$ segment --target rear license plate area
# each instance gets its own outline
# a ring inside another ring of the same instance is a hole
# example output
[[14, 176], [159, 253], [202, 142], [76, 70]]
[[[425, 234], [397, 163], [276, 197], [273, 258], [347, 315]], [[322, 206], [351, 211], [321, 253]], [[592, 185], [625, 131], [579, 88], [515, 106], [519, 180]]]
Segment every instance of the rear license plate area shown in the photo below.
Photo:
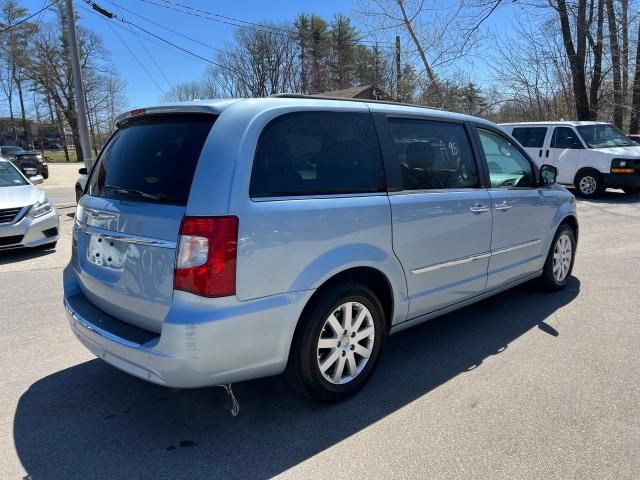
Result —
[[124, 243], [94, 234], [89, 234], [89, 245], [87, 251], [87, 260], [94, 265], [112, 270], [121, 270], [126, 260], [128, 245]]

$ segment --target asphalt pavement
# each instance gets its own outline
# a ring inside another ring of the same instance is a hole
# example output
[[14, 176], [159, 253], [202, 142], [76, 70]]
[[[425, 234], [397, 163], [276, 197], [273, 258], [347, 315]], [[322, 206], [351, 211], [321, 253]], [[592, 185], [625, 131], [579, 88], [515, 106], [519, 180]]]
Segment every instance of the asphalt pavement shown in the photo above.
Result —
[[50, 164], [50, 176], [39, 188], [45, 190], [56, 206], [61, 207], [71, 206], [75, 205], [75, 193], [74, 186], [79, 175], [78, 172], [79, 168], [83, 167], [83, 163], [75, 162], [71, 163]]
[[[529, 284], [390, 337], [377, 371], [369, 385], [357, 396], [339, 405], [319, 405], [298, 397], [280, 376], [234, 385], [241, 409], [238, 418], [229, 415], [226, 394], [218, 388], [173, 392], [128, 376], [94, 358], [71, 334], [62, 307], [61, 270], [68, 260], [73, 207], [60, 208], [63, 236], [57, 250], [0, 254], [0, 373], [0, 479], [197, 479], [326, 478], [533, 479], [640, 479], [640, 234], [640, 198], [613, 191], [599, 201], [578, 201], [581, 228], [574, 274], [566, 291], [544, 294]], [[75, 174], [67, 164], [64, 175], [53, 166], [52, 177], [59, 179], [45, 186], [56, 200], [66, 198], [60, 188], [72, 190]]]

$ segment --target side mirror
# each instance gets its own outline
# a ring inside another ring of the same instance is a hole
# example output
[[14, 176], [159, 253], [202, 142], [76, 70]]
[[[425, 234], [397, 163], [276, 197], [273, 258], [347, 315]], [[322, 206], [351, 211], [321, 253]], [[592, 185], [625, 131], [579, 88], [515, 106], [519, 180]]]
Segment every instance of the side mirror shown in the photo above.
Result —
[[555, 184], [557, 180], [558, 172], [557, 168], [553, 166], [548, 164], [543, 164], [540, 170], [541, 185], [550, 185]]
[[29, 177], [29, 181], [34, 185], [42, 184], [44, 180], [42, 176], [40, 175], [34, 175], [36, 176]]
[[88, 173], [87, 168], [85, 167], [78, 169], [78, 173], [81, 175], [87, 175]]
[[580, 142], [577, 138], [573, 137], [570, 137], [566, 139], [570, 149], [581, 149], [582, 147], [581, 143]]

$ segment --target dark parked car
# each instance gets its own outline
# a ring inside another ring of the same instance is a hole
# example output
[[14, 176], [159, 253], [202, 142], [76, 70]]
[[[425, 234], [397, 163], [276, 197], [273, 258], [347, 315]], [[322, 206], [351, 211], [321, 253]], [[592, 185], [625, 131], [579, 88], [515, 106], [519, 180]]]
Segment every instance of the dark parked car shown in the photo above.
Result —
[[14, 159], [16, 154], [19, 153], [24, 152], [24, 149], [22, 147], [9, 145], [3, 145], [5, 146], [0, 146], [0, 157], [2, 157], [9, 160], [13, 160]]
[[49, 175], [47, 160], [39, 152], [25, 151], [16, 153], [13, 162], [23, 173], [25, 176], [30, 177], [37, 175], [41, 175], [44, 179], [48, 179]]

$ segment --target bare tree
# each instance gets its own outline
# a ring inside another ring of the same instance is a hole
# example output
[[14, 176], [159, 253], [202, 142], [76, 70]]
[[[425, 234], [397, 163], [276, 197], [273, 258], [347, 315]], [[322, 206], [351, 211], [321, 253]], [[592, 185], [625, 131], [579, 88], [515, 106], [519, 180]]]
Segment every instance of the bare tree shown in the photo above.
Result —
[[[66, 36], [62, 35], [58, 23], [48, 23], [42, 25], [38, 32], [32, 36], [28, 53], [30, 61], [25, 64], [25, 72], [38, 89], [49, 98], [55, 110], [59, 128], [64, 129], [64, 124], [68, 125], [71, 130], [78, 160], [82, 160], [82, 150], [81, 150], [72, 84], [71, 71], [66, 50]], [[116, 80], [115, 72], [110, 68], [109, 57], [99, 37], [87, 30], [79, 28], [79, 37], [81, 64], [84, 74], [86, 97], [94, 134], [97, 140], [105, 129], [108, 130], [106, 118], [114, 116], [108, 113], [116, 105], [122, 104], [121, 96], [124, 85]]]
[[592, 116], [587, 93], [585, 65], [586, 67], [586, 54], [587, 34], [588, 28], [586, 15], [587, 11], [587, 4], [586, 0], [577, 0], [577, 6], [575, 30], [576, 39], [574, 43], [570, 21], [570, 15], [565, 0], [557, 0], [556, 4], [551, 3], [552, 7], [556, 10], [559, 16], [563, 41], [566, 53], [570, 64], [575, 107], [578, 120], [589, 120]]
[[[287, 91], [298, 91], [300, 82], [298, 55], [298, 47], [295, 39], [291, 36], [281, 34], [276, 31], [238, 29], [236, 33], [235, 44], [227, 46], [224, 51], [217, 55], [216, 60], [219, 66], [210, 72], [220, 87], [221, 93], [225, 96], [254, 97], [260, 97]], [[287, 27], [274, 25], [274, 29]]]
[[629, 4], [629, 0], [620, 0], [621, 8], [621, 19], [620, 17], [622, 47], [620, 52], [621, 62], [623, 104], [625, 104], [629, 86], [629, 20], [628, 16]]
[[188, 101], [202, 99], [216, 98], [221, 96], [218, 92], [218, 87], [215, 82], [213, 76], [209, 75], [202, 81], [192, 81], [176, 85], [167, 92], [165, 96], [165, 100], [170, 101]]
[[[597, 120], [599, 113], [599, 98], [602, 79], [603, 40], [604, 36], [603, 26], [604, 24], [604, 0], [597, 0], [596, 23], [596, 34], [595, 41], [590, 33], [588, 36], [593, 56], [593, 68], [591, 78], [589, 93], [590, 117], [591, 120]], [[590, 7], [590, 15], [589, 24], [593, 24], [594, 6], [594, 0], [591, 0]]]
[[613, 82], [613, 117], [614, 123], [618, 128], [622, 128], [624, 110], [623, 109], [624, 96], [622, 88], [621, 73], [621, 55], [618, 38], [618, 29], [614, 4], [612, 0], [605, 0], [605, 4], [607, 12], [607, 16], [609, 33], [609, 43], [611, 55]]
[[635, 62], [635, 70], [632, 93], [630, 128], [630, 133], [636, 133], [640, 131], [640, 28], [638, 28], [638, 34], [636, 51]]
[[0, 76], [2, 89], [7, 99], [16, 142], [18, 141], [13, 108], [14, 93], [17, 93], [20, 108], [22, 128], [25, 134], [27, 144], [31, 144], [30, 132], [27, 126], [24, 95], [26, 79], [24, 73], [24, 66], [28, 59], [26, 52], [29, 40], [35, 29], [35, 23], [19, 21], [27, 15], [27, 10], [19, 5], [16, 0], [3, 0], [0, 4], [0, 28], [7, 29], [0, 37], [0, 56], [5, 72]]
[[[518, 33], [513, 37], [498, 39], [494, 44], [495, 53], [490, 57], [496, 77], [503, 93], [504, 100], [498, 110], [506, 117], [502, 120], [512, 121], [524, 118], [531, 120], [550, 120], [561, 116], [567, 109], [562, 99], [571, 97], [571, 82], [567, 83], [566, 79], [570, 78], [570, 71], [562, 53], [563, 47], [557, 43], [558, 36], [548, 34], [553, 32], [553, 22], [544, 23], [546, 35], [540, 37], [538, 28], [525, 21], [513, 23], [513, 30]], [[573, 104], [568, 106], [573, 110]]]

